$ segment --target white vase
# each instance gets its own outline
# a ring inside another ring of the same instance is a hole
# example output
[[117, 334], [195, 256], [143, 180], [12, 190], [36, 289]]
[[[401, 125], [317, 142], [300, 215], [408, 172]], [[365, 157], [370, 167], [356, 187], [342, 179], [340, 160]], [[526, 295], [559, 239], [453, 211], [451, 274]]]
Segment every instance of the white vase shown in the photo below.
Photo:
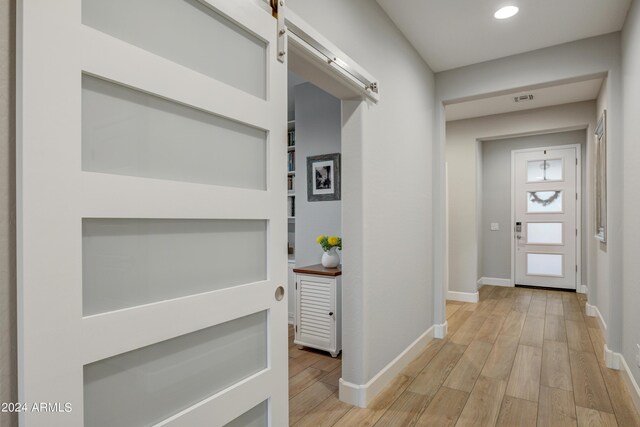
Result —
[[329, 251], [324, 252], [322, 256], [322, 265], [326, 268], [333, 268], [337, 267], [340, 263], [340, 258], [336, 247], [332, 247]]

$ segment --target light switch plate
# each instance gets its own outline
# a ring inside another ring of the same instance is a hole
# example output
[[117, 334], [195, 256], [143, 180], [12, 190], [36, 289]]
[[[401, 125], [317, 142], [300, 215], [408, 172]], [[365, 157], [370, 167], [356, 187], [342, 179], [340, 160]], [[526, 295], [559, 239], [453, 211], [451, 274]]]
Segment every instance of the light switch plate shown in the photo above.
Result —
[[491, 223], [490, 227], [491, 231], [499, 231], [500, 227], [499, 228], [499, 223]]

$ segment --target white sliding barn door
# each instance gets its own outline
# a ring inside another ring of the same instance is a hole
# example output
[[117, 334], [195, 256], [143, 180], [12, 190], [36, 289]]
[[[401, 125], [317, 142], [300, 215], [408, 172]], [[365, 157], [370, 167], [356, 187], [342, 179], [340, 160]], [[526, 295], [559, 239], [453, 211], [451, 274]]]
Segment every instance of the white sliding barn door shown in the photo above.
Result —
[[[286, 65], [277, 61], [275, 18], [249, 0], [21, 0], [18, 13], [18, 156], [19, 400], [29, 405], [19, 420], [25, 426], [129, 426], [148, 425], [195, 426], [282, 426], [287, 424], [287, 303], [283, 285], [286, 280], [286, 147]], [[40, 401], [51, 405], [31, 407]]]

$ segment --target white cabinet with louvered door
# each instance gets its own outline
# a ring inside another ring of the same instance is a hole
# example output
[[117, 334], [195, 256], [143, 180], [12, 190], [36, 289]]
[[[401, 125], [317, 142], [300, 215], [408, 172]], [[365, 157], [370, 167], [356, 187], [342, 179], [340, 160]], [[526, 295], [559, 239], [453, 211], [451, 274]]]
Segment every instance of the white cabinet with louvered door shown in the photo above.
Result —
[[295, 293], [296, 297], [295, 312], [295, 344], [310, 347], [330, 352], [333, 357], [337, 356], [341, 350], [341, 268], [325, 268], [320, 265], [293, 269], [296, 274]]

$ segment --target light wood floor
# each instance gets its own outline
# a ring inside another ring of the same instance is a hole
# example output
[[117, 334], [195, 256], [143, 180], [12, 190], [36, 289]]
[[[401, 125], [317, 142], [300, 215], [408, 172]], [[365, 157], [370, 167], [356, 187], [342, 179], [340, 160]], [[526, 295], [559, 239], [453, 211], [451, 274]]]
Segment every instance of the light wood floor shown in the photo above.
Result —
[[585, 316], [583, 296], [574, 293], [485, 286], [480, 290], [481, 302], [477, 304], [447, 302], [448, 336], [445, 340], [433, 340], [428, 346], [366, 410], [339, 401], [337, 397], [338, 381], [341, 375], [340, 361], [324, 353], [297, 348], [293, 343], [291, 330], [289, 352], [290, 424], [296, 426], [474, 426], [503, 426], [514, 427], [539, 426], [640, 427], [640, 415], [636, 412], [621, 373], [605, 368], [603, 358], [603, 338], [595, 319]]

